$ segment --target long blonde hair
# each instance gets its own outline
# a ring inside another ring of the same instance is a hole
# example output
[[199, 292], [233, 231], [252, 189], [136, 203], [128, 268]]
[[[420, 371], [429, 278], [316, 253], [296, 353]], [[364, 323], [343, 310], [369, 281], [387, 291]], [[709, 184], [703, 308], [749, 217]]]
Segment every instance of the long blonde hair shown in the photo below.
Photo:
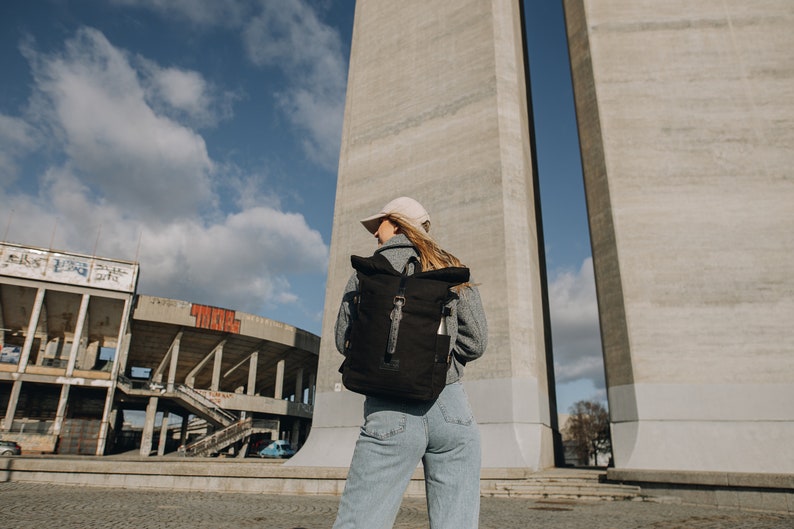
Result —
[[415, 247], [418, 253], [422, 270], [426, 271], [449, 267], [460, 267], [464, 266], [459, 259], [450, 253], [442, 249], [432, 238], [428, 233], [429, 227], [429, 220], [423, 224], [423, 228], [416, 227], [399, 214], [391, 214], [384, 217], [388, 220], [394, 223], [398, 228], [400, 233], [404, 234]]

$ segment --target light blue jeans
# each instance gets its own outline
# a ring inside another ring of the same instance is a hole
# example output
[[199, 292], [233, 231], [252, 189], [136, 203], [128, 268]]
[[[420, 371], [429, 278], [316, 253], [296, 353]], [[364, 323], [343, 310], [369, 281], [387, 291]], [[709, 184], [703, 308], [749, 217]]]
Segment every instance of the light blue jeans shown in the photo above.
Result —
[[411, 476], [421, 459], [424, 469], [428, 511], [431, 529], [477, 529], [479, 516], [481, 451], [479, 431], [461, 383], [454, 383], [446, 386], [436, 401], [429, 403], [414, 403], [367, 397], [364, 407], [365, 421], [357, 441], [345, 488], [340, 503], [334, 529], [388, 529], [392, 527]]

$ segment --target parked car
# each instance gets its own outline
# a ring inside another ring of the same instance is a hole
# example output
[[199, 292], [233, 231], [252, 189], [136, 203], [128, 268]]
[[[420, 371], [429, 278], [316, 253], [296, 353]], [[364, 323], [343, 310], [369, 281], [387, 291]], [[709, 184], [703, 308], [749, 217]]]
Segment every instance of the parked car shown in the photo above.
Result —
[[258, 452], [258, 456], [265, 458], [288, 458], [294, 455], [295, 451], [287, 441], [283, 440], [276, 440], [267, 445]]
[[21, 455], [21, 446], [17, 442], [13, 441], [0, 440], [0, 456]]

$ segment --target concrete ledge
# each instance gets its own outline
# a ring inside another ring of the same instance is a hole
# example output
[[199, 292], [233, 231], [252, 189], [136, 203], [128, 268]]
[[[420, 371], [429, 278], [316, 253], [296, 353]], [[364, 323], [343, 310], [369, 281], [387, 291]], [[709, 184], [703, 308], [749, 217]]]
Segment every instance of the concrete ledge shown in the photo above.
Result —
[[794, 490], [794, 475], [788, 474], [754, 473], [711, 472], [693, 471], [676, 471], [629, 469], [617, 469], [609, 468], [607, 472], [607, 480], [612, 481], [623, 481], [672, 484], [751, 488], [772, 489], [787, 489]]
[[[275, 494], [317, 494], [340, 495], [344, 487], [347, 469], [337, 468], [296, 468], [283, 466], [281, 461], [254, 460], [240, 461], [233, 460], [151, 459], [124, 459], [106, 458], [27, 457], [9, 457], [0, 460], [0, 480], [15, 482], [35, 482], [123, 488], [159, 489], [193, 491], [236, 492]], [[409, 489], [410, 494], [418, 495], [424, 491], [415, 490], [422, 482], [417, 480]]]
[[[44, 456], [0, 457], [0, 482], [33, 482], [117, 488], [300, 495], [342, 495], [348, 469], [341, 467], [308, 467], [284, 465], [283, 461], [251, 459], [244, 460], [228, 459], [144, 458], [121, 456]], [[638, 495], [652, 501], [666, 501], [773, 512], [794, 513], [794, 491], [791, 474], [741, 474], [698, 472], [669, 472], [650, 470], [608, 469], [606, 481], [641, 487]], [[528, 487], [533, 487], [531, 492], [544, 496], [555, 497], [571, 493], [571, 486], [583, 486], [589, 481], [588, 489], [604, 488], [602, 469], [549, 469], [537, 472], [519, 468], [489, 468], [482, 470], [480, 487], [483, 495], [520, 495]], [[421, 467], [414, 472], [405, 495], [409, 497], [424, 497], [424, 475]], [[555, 491], [560, 486], [568, 487], [562, 492]]]
[[[155, 458], [142, 458], [122, 456], [97, 457], [89, 456], [27, 456], [0, 458], [0, 482], [36, 482], [108, 487], [279, 494], [341, 495], [349, 469], [342, 467], [305, 467], [284, 465], [282, 460], [189, 459], [175, 457]], [[527, 469], [514, 468], [482, 469], [481, 486], [484, 491], [493, 489], [495, 483], [520, 482], [538, 474]], [[424, 497], [424, 474], [420, 466], [413, 475], [405, 496]], [[552, 477], [556, 470], [547, 471]]]
[[676, 498], [685, 503], [751, 510], [757, 510], [788, 513], [794, 513], [794, 475], [788, 474], [673, 471], [632, 469], [607, 469], [607, 481], [640, 486], [643, 495], [653, 498]]

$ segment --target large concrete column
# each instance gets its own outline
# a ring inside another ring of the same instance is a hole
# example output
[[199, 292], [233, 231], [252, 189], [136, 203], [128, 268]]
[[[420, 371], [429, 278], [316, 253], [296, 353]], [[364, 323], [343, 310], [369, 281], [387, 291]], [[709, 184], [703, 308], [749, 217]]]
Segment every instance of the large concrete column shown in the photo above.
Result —
[[315, 401], [316, 381], [316, 376], [314, 373], [310, 373], [309, 378], [309, 384], [308, 388], [309, 388], [307, 404], [311, 405], [313, 406]]
[[258, 350], [250, 356], [249, 362], [248, 381], [246, 388], [246, 395], [256, 395], [257, 366], [258, 368]]
[[276, 371], [276, 375], [274, 393], [273, 399], [282, 399], [283, 395], [285, 368], [286, 360], [282, 359], [277, 362]]
[[166, 387], [168, 391], [175, 391], [176, 375], [179, 362], [180, 347], [182, 334], [180, 331], [172, 342], [170, 353], [170, 361], [167, 382]]
[[223, 353], [223, 344], [222, 344], [216, 348], [214, 355], [213, 369], [212, 373], [211, 390], [214, 391], [218, 391], [220, 387], [221, 371], [222, 367]]
[[44, 300], [46, 289], [42, 287], [38, 288], [36, 296], [29, 320], [25, 340], [18, 365], [17, 372], [22, 373], [26, 370], [29, 360], [33, 343], [34, 343], [35, 336]]
[[103, 455], [104, 453], [111, 422], [110, 418], [113, 412], [114, 398], [117, 380], [119, 371], [125, 363], [129, 347], [131, 335], [127, 332], [127, 328], [129, 320], [129, 313], [132, 306], [131, 299], [127, 298], [124, 302], [124, 307], [118, 336], [116, 341], [117, 347], [113, 362], [111, 373], [111, 380], [114, 381], [107, 390], [100, 430], [97, 442], [97, 455]]
[[653, 0], [565, 0], [565, 4], [605, 358], [615, 467], [630, 470], [794, 473], [794, 353], [794, 182], [791, 169], [794, 163], [794, 2], [783, 0], [759, 2], [716, 0], [658, 2]]
[[15, 380], [13, 383], [6, 410], [2, 426], [2, 431], [11, 431], [18, 402], [19, 396], [21, 392], [21, 387], [23, 383], [21, 380]]
[[66, 369], [66, 376], [69, 377], [73, 376], [77, 358], [80, 348], [80, 343], [83, 337], [90, 298], [90, 294], [83, 294], [81, 300], [77, 322], [75, 326], [73, 338]]
[[300, 368], [296, 374], [295, 389], [295, 395], [294, 402], [299, 403], [303, 403], [303, 377], [304, 369]]
[[158, 405], [159, 401], [159, 397], [150, 397], [146, 410], [145, 420], [143, 429], [140, 450], [140, 455], [146, 457], [150, 455], [152, 448], [153, 436]]
[[398, 195], [413, 196], [426, 206], [432, 217], [431, 235], [472, 269], [473, 279], [480, 287], [491, 328], [486, 356], [466, 367], [465, 383], [483, 438], [485, 467], [525, 467], [537, 469], [554, 465], [540, 272], [520, 4], [517, 0], [434, 2], [419, 0], [388, 2], [358, 0], [356, 7], [346, 104], [313, 424], [308, 442], [290, 464], [348, 466], [362, 419], [362, 397], [343, 389], [337, 370], [343, 358], [334, 347], [333, 327], [343, 288], [351, 273], [349, 254], [371, 255], [377, 244], [358, 222]]
[[167, 442], [168, 430], [170, 416], [170, 412], [166, 411], [163, 414], [160, 431], [160, 437], [159, 435], [157, 454], [158, 456], [162, 456], [165, 454], [166, 442]]
[[70, 384], [63, 384], [61, 388], [61, 392], [56, 410], [56, 414], [53, 425], [52, 434], [57, 436], [60, 435], [65, 417], [68, 401], [70, 390]]

